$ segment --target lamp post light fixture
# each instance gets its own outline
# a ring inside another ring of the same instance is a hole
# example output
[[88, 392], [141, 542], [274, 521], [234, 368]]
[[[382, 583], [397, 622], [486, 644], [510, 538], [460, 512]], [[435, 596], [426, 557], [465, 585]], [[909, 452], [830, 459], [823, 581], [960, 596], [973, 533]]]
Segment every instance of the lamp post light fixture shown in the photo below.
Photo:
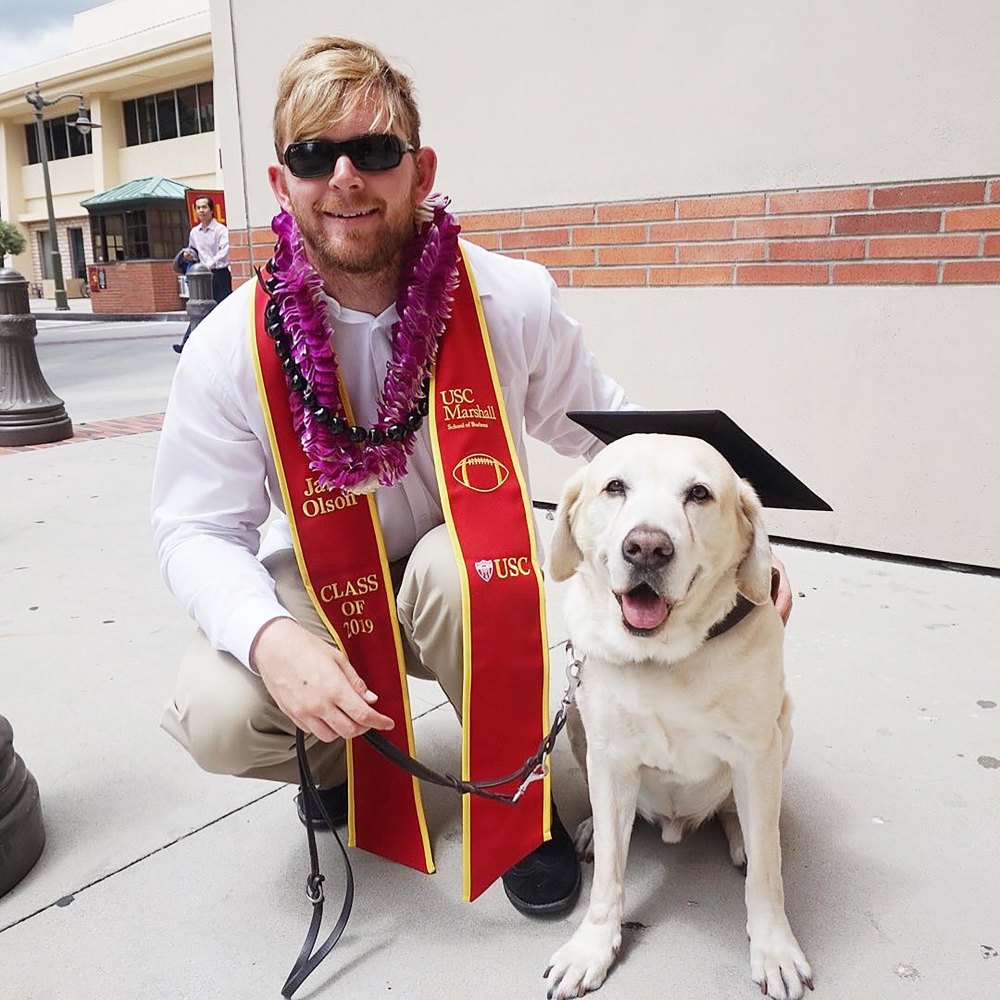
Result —
[[46, 139], [43, 118], [44, 109], [53, 106], [66, 99], [77, 99], [79, 103], [77, 117], [74, 126], [81, 135], [87, 135], [95, 128], [102, 127], [90, 121], [89, 110], [85, 105], [83, 95], [74, 93], [61, 95], [53, 100], [46, 100], [41, 94], [37, 81], [35, 90], [25, 93], [25, 99], [35, 110], [37, 141], [42, 167], [47, 210], [50, 242], [50, 251], [55, 290], [56, 311], [69, 311], [62, 269], [61, 255], [58, 246], [58, 242], [48, 165], [48, 147]]

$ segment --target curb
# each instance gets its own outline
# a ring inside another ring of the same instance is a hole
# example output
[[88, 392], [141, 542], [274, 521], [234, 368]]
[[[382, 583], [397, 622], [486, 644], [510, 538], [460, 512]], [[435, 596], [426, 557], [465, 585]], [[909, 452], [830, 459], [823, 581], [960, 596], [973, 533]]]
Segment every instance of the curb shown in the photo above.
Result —
[[115, 313], [103, 314], [58, 311], [30, 312], [36, 320], [55, 320], [71, 322], [186, 322], [188, 318], [186, 312], [130, 313], [119, 314]]

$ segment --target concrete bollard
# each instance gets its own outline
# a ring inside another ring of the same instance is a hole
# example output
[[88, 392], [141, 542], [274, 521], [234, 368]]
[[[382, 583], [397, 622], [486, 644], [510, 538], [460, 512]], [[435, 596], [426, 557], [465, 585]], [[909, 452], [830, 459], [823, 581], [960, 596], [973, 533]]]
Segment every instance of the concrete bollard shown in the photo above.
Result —
[[0, 446], [18, 446], [53, 442], [73, 437], [72, 424], [61, 399], [52, 392], [41, 372], [34, 341], [37, 334], [36, 322], [30, 311], [28, 299], [28, 283], [20, 273], [10, 268], [0, 268]]
[[45, 843], [45, 834], [37, 783], [13, 748], [13, 730], [7, 719], [0, 715], [0, 898], [22, 880], [40, 857]]
[[215, 303], [212, 292], [212, 274], [210, 269], [202, 263], [196, 263], [189, 268], [186, 274], [189, 292], [189, 296], [186, 308], [189, 321], [189, 329], [192, 333], [196, 327], [214, 307]]

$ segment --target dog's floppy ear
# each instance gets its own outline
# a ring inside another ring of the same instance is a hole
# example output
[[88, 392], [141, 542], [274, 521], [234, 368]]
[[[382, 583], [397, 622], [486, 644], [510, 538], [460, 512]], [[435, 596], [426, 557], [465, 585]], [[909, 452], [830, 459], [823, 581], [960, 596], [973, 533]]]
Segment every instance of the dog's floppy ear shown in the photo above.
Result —
[[578, 469], [566, 483], [555, 516], [556, 524], [552, 542], [550, 569], [552, 577], [556, 582], [568, 579], [572, 575], [584, 557], [574, 538], [572, 530], [572, 520], [575, 507], [583, 487], [585, 476], [585, 469]]
[[737, 569], [736, 577], [737, 591], [755, 605], [761, 605], [770, 600], [771, 586], [771, 570], [772, 562], [770, 545], [766, 529], [763, 522], [761, 503], [754, 489], [745, 481], [741, 481], [739, 489], [739, 500], [742, 513], [748, 521], [752, 532], [749, 549]]

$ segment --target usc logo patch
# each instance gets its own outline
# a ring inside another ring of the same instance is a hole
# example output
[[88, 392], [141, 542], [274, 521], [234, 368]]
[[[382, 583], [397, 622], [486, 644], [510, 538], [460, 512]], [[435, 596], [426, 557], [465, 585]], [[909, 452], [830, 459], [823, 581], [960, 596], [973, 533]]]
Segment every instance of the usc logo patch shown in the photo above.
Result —
[[478, 453], [464, 457], [454, 468], [452, 474], [455, 480], [467, 488], [483, 493], [493, 492], [505, 483], [510, 473], [507, 467], [495, 457], [486, 454]]

